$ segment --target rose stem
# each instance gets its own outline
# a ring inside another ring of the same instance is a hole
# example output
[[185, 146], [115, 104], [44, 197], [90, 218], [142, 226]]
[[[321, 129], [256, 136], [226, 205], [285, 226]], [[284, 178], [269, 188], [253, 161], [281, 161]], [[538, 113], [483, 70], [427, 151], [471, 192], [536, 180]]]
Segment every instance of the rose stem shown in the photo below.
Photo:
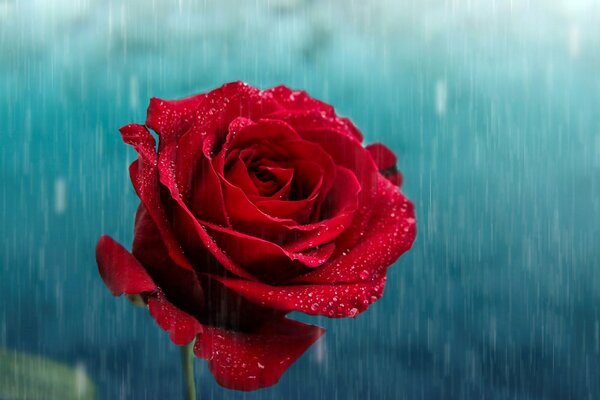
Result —
[[181, 360], [184, 379], [184, 385], [185, 395], [184, 400], [196, 400], [196, 393], [194, 377], [193, 356], [193, 342], [189, 344], [180, 347], [181, 355]]

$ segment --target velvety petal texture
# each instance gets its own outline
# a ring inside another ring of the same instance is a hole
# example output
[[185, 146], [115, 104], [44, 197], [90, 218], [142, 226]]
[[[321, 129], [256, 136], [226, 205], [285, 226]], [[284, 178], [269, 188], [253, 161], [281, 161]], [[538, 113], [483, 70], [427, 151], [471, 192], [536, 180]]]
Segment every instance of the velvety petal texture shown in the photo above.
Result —
[[249, 391], [270, 386], [278, 382], [281, 375], [298, 357], [324, 333], [324, 329], [285, 318], [270, 321], [262, 326], [257, 331], [250, 333], [238, 332], [220, 328], [212, 327], [207, 328], [204, 333], [198, 336], [194, 349], [197, 356], [208, 360], [210, 370], [219, 384], [227, 388]]
[[[285, 314], [295, 311], [334, 318], [356, 317], [383, 295], [387, 269], [412, 246], [416, 233], [414, 206], [398, 189], [402, 182], [395, 153], [380, 142], [364, 147], [362, 134], [349, 119], [338, 116], [333, 107], [302, 92], [280, 86], [263, 91], [238, 81], [208, 92], [178, 100], [151, 99], [145, 125], [129, 124], [120, 129], [124, 142], [132, 145], [139, 155], [129, 168], [133, 186], [141, 201], [136, 216], [132, 253], [106, 235], [99, 239], [96, 254], [100, 275], [113, 295], [141, 295], [158, 325], [168, 333], [175, 344], [182, 345], [195, 341], [195, 355], [208, 361], [209, 368], [219, 384], [230, 389], [254, 390], [275, 384], [286, 369], [324, 333], [323, 329], [288, 319]], [[159, 136], [158, 146], [149, 128]]]

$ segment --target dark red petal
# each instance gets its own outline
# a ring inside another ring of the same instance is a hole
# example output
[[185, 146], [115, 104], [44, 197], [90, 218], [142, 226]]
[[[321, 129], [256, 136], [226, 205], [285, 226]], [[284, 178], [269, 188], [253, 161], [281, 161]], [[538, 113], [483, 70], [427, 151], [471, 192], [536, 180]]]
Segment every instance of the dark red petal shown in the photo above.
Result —
[[374, 143], [366, 146], [366, 148], [375, 162], [379, 170], [383, 170], [391, 168], [396, 166], [397, 158], [393, 152], [389, 148], [383, 144], [379, 143]]
[[105, 283], [113, 295], [117, 296], [123, 294], [138, 294], [155, 290], [156, 286], [152, 279], [141, 264], [124, 248], [110, 237], [105, 235], [100, 238], [97, 244], [96, 251], [96, 258], [100, 274]]
[[276, 142], [288, 140], [299, 140], [300, 138], [293, 128], [283, 121], [266, 119], [261, 119], [254, 123], [250, 123], [250, 120], [243, 118], [236, 118], [230, 125], [226, 144], [223, 149], [225, 151], [235, 148], [243, 149], [248, 147], [253, 144], [261, 142]]
[[199, 334], [203, 331], [203, 327], [195, 318], [179, 309], [169, 302], [161, 290], [150, 295], [147, 300], [149, 311], [160, 327], [170, 333], [170, 339], [177, 345], [185, 345], [191, 342], [195, 336]]
[[333, 116], [336, 115], [332, 106], [319, 100], [310, 97], [307, 92], [303, 91], [293, 90], [282, 85], [265, 90], [265, 93], [270, 95], [282, 105], [287, 110], [291, 110], [295, 111], [302, 110], [315, 110], [324, 113], [329, 116]]
[[225, 207], [219, 178], [216, 173], [209, 158], [203, 136], [197, 133], [191, 132], [182, 136], [178, 143], [175, 163], [176, 185], [182, 198], [194, 215], [198, 218], [222, 225], [230, 225]]
[[[257, 279], [246, 271], [238, 264], [217, 245], [212, 237], [206, 232], [206, 228], [185, 208], [179, 203], [173, 201], [173, 213], [172, 218], [173, 228], [189, 253], [196, 252], [195, 256], [200, 262], [205, 261], [212, 265], [211, 261], [205, 257], [206, 251], [217, 261], [219, 266], [240, 277], [251, 280]], [[197, 264], [197, 268], [202, 271], [210, 265]]]
[[372, 211], [370, 219], [360, 232], [360, 240], [352, 247], [348, 249], [319, 268], [295, 279], [298, 284], [330, 284], [344, 282], [367, 282], [385, 275], [387, 268], [412, 246], [416, 233], [415, 217], [413, 204], [393, 185], [386, 179], [380, 176], [378, 188], [374, 202], [368, 206]]
[[283, 111], [277, 111], [267, 116], [266, 118], [283, 120], [300, 133], [305, 130], [335, 130], [340, 134], [358, 143], [362, 143], [362, 136], [356, 127], [347, 119], [328, 115], [316, 110], [293, 111], [285, 110]]
[[366, 196], [372, 194], [377, 187], [377, 182], [378, 170], [374, 162], [367, 151], [362, 146], [358, 141], [351, 140], [336, 129], [328, 128], [322, 129], [310, 129], [299, 131], [300, 135], [306, 140], [319, 144], [330, 156], [334, 160], [335, 164], [345, 167], [354, 172], [361, 185], [362, 191]]
[[156, 164], [156, 144], [155, 140], [145, 127], [143, 125], [135, 124], [131, 124], [124, 126], [119, 130], [125, 143], [132, 145], [138, 154], [141, 161], [150, 165]]
[[294, 91], [284, 86], [280, 86], [264, 91], [272, 96], [287, 110], [279, 113], [282, 114], [299, 114], [307, 111], [313, 113], [313, 115], [320, 114], [327, 119], [327, 124], [333, 121], [335, 125], [339, 125], [356, 139], [360, 142], [363, 138], [360, 132], [348, 118], [337, 116], [332, 106], [311, 97], [305, 91]]
[[352, 226], [345, 230], [343, 234], [336, 239], [336, 245], [340, 253], [344, 250], [352, 248], [361, 238], [362, 233], [367, 227], [377, 194], [379, 173], [373, 160], [366, 149], [356, 140], [345, 135], [337, 129], [329, 128], [298, 131], [305, 139], [319, 144], [330, 155], [337, 165], [345, 167], [354, 173], [360, 185], [361, 189], [358, 198], [359, 209], [354, 213]]
[[233, 185], [239, 187], [242, 191], [248, 195], [253, 195], [257, 196], [259, 194], [258, 189], [253, 179], [248, 172], [247, 166], [241, 158], [236, 159], [238, 160], [233, 161], [231, 165], [226, 173], [225, 178]]
[[364, 141], [363, 140], [363, 136], [359, 129], [357, 128], [351, 120], [345, 117], [338, 117], [336, 122], [340, 123], [342, 125], [347, 129], [344, 129], [348, 131], [360, 142]]
[[285, 318], [266, 323], [259, 331], [252, 333], [245, 333], [213, 327], [205, 327], [204, 333], [198, 336], [194, 347], [195, 353], [198, 357], [208, 360], [209, 368], [218, 383], [225, 388], [248, 391], [255, 390], [273, 385], [278, 382], [281, 375], [294, 361], [324, 333], [324, 329]]
[[170, 204], [173, 208], [170, 222], [178, 233], [178, 239], [188, 244], [187, 248], [189, 252], [194, 245], [203, 245], [217, 260], [220, 264], [238, 276], [248, 279], [254, 279], [251, 275], [247, 273], [237, 265], [215, 244], [213, 239], [207, 234], [204, 228], [197, 219], [184, 202], [176, 182], [173, 166], [176, 155], [177, 147], [177, 143], [165, 143], [163, 147], [159, 152], [159, 158], [158, 169], [160, 182], [168, 189], [173, 202]]
[[163, 205], [161, 204], [160, 193], [160, 186], [158, 178], [157, 160], [157, 156], [154, 148], [155, 142], [152, 136], [144, 126], [132, 124], [122, 127], [120, 131], [125, 142], [133, 145], [139, 155], [139, 159], [133, 162], [129, 169], [132, 183], [136, 192], [155, 223], [168, 250], [170, 258], [180, 266], [191, 270], [192, 268], [182, 251], [171, 230], [168, 224]]
[[193, 119], [193, 115], [195, 110], [206, 96], [203, 94], [193, 96], [177, 100], [165, 100], [156, 98], [152, 98], [148, 107], [147, 114], [146, 125], [160, 135], [162, 140], [177, 140], [179, 136], [186, 132]]
[[144, 206], [140, 204], [136, 213], [134, 237], [132, 248], [132, 254], [143, 266], [170, 301], [184, 311], [197, 315], [203, 309], [204, 301], [203, 290], [195, 272], [184, 268], [178, 268], [169, 257], [159, 232]]
[[368, 146], [366, 148], [375, 162], [378, 168], [380, 173], [396, 186], [401, 186], [402, 182], [402, 175], [396, 168], [397, 158], [393, 152], [386, 146], [380, 143], [376, 143]]
[[237, 279], [230, 279], [218, 277], [213, 277], [221, 282], [228, 288], [236, 292], [248, 300], [262, 306], [284, 311], [300, 311], [312, 315], [320, 315], [333, 318], [354, 317], [367, 309], [369, 305], [377, 300], [382, 296], [386, 278], [383, 276], [373, 281], [348, 284], [336, 284], [280, 286], [273, 286], [258, 282], [250, 282]]
[[403, 177], [401, 173], [394, 168], [393, 169], [387, 170], [381, 172], [383, 176], [389, 180], [392, 184], [399, 187], [402, 185], [403, 181]]
[[281, 109], [277, 102], [259, 90], [242, 82], [232, 82], [225, 85], [208, 93], [195, 111], [193, 117], [195, 121], [190, 127], [190, 131], [206, 137], [206, 141], [209, 151], [215, 154], [220, 150], [219, 145], [223, 143], [223, 138], [227, 131], [229, 124], [237, 118], [241, 117], [256, 121], [264, 116]]
[[242, 265], [249, 268], [254, 265], [266, 264], [261, 268], [270, 268], [269, 263], [282, 259], [290, 261], [296, 260], [309, 267], [316, 267], [326, 262], [333, 252], [334, 248], [333, 244], [327, 245], [314, 249], [309, 249], [308, 251], [295, 253], [289, 252], [277, 244], [260, 238], [248, 235], [222, 227], [204, 223], [211, 234], [223, 249]]

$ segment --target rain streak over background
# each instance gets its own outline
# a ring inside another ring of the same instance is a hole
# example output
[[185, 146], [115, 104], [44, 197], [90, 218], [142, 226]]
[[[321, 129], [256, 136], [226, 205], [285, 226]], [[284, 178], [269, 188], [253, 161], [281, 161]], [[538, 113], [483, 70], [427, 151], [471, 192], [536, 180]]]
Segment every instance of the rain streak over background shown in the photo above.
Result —
[[298, 317], [326, 327], [329, 332], [284, 374], [278, 385], [251, 394], [219, 388], [201, 360], [195, 362], [200, 399], [599, 399], [600, 395], [600, 2], [589, 0], [398, 0], [144, 1], [0, 0], [0, 346], [50, 357], [87, 371], [103, 399], [181, 399], [179, 351], [145, 311], [132, 306], [123, 298], [113, 298], [98, 275], [94, 255], [95, 242], [103, 232], [126, 244], [132, 243], [134, 214], [138, 201], [126, 172], [135, 152], [122, 143], [117, 129], [128, 122], [143, 122], [149, 97], [177, 98], [212, 89], [235, 79], [263, 88], [279, 84], [309, 91], [355, 121], [368, 142], [383, 141], [396, 151], [405, 180], [403, 190], [416, 204], [418, 236], [412, 250], [391, 267], [385, 297], [356, 319], [336, 320]]

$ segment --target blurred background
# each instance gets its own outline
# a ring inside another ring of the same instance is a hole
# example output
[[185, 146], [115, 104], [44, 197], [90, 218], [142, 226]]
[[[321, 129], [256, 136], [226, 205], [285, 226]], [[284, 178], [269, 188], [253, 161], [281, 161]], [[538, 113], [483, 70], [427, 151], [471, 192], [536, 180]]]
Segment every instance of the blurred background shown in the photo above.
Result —
[[149, 97], [178, 98], [215, 88], [228, 81], [241, 80], [264, 89], [279, 84], [301, 89], [335, 106], [340, 114], [350, 117], [364, 133], [366, 142], [385, 141], [398, 155], [405, 182], [402, 189], [416, 204], [418, 237], [412, 249], [391, 268], [384, 298], [355, 320], [332, 320], [294, 316], [326, 327], [329, 332], [286, 372], [278, 385], [251, 394], [220, 389], [201, 360], [196, 361], [199, 399], [599, 399], [600, 389], [600, 2], [592, 0], [271, 0], [267, 1], [65, 0], [0, 0], [0, 347], [41, 355], [84, 370], [95, 383], [99, 399], [182, 399], [178, 350], [144, 310], [133, 307], [123, 298], [113, 298], [98, 275], [94, 254], [95, 241], [105, 232], [124, 244], [131, 244], [136, 198], [126, 168], [135, 157], [133, 150], [122, 143], [117, 129], [128, 122], [143, 122]]

